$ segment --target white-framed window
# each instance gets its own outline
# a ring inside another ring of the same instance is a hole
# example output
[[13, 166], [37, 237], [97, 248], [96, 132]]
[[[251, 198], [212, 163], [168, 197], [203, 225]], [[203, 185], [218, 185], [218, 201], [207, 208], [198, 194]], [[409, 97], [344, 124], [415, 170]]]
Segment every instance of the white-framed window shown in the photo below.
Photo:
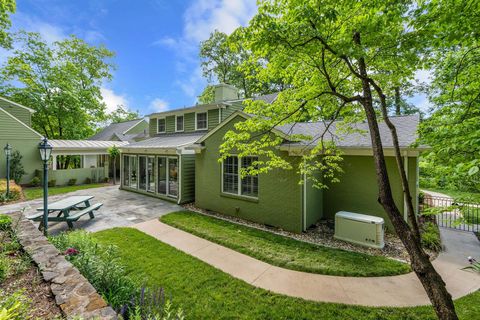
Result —
[[208, 129], [208, 116], [207, 112], [202, 112], [200, 113], [196, 113], [196, 130], [204, 130]]
[[177, 132], [183, 132], [184, 130], [184, 115], [179, 115], [181, 116], [176, 116], [176, 120], [175, 125], [176, 125], [175, 130]]
[[164, 118], [158, 118], [157, 121], [157, 133], [165, 133], [166, 131], [166, 119]]
[[230, 156], [223, 160], [222, 169], [222, 192], [237, 195], [255, 198], [258, 198], [258, 175], [249, 175], [242, 178], [240, 174], [241, 168], [246, 168], [252, 166], [255, 161], [258, 161], [258, 157], [249, 156], [240, 158], [237, 156]]

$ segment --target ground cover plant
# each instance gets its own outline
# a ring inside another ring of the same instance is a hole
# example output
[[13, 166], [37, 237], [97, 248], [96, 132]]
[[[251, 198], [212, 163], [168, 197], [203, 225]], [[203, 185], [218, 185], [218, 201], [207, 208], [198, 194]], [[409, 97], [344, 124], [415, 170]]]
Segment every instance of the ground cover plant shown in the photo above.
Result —
[[[129, 228], [116, 228], [95, 233], [95, 237], [99, 243], [117, 245], [119, 260], [124, 266], [127, 273], [132, 277], [143, 279], [148, 286], [155, 287], [161, 286], [171, 294], [171, 300], [174, 305], [182, 305], [186, 319], [320, 319], [324, 320], [335, 319], [403, 319], [437, 319], [432, 307], [397, 308], [376, 308], [326, 303], [318, 303], [272, 293], [262, 289], [256, 288], [240, 280], [236, 279], [197, 259], [151, 237], [137, 230]], [[476, 292], [455, 302], [460, 319], [473, 320], [480, 312], [480, 292]]]
[[6, 193], [7, 183], [6, 179], [0, 179], [0, 204], [6, 203], [8, 202], [20, 200], [22, 197], [22, 187], [17, 184], [16, 184], [14, 180], [10, 180], [9, 183], [9, 196], [7, 197]]
[[180, 211], [163, 216], [159, 219], [165, 223], [240, 252], [274, 265], [290, 269], [314, 273], [345, 276], [380, 276], [400, 274], [409, 272], [410, 268], [408, 264], [384, 257], [325, 247], [300, 241], [265, 231], [237, 224], [189, 211]]
[[[86, 189], [102, 187], [107, 184], [99, 183], [97, 184], [76, 185], [66, 186], [62, 186], [52, 187], [48, 189], [49, 196], [72, 192], [74, 191]], [[25, 188], [23, 191], [26, 200], [30, 200], [40, 198], [43, 196], [43, 187], [33, 187], [31, 188]]]

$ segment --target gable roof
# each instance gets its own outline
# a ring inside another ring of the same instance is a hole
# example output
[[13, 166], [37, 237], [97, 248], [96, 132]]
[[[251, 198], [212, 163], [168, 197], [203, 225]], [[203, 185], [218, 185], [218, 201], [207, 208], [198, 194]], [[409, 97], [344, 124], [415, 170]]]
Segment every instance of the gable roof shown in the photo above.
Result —
[[33, 113], [36, 111], [32, 109], [15, 102], [10, 100], [3, 97], [0, 97], [0, 100], [6, 102], [10, 104], [27, 110], [32, 113]]
[[89, 140], [105, 141], [110, 140], [115, 137], [121, 141], [130, 141], [138, 135], [136, 134], [128, 134], [128, 131], [146, 120], [142, 118], [143, 119], [138, 119], [132, 120], [116, 123], [112, 123], [88, 139]]
[[14, 116], [2, 108], [0, 108], [0, 112], [4, 112], [5, 114], [13, 119], [24, 127], [28, 129], [30, 131], [36, 135], [41, 138], [43, 138], [43, 136], [32, 128], [23, 122], [18, 119]]

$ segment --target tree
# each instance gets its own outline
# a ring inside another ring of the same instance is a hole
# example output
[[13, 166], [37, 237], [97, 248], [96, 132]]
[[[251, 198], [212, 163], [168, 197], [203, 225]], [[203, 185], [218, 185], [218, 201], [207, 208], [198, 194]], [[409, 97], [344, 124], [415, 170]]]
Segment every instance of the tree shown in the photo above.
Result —
[[206, 104], [213, 103], [215, 100], [215, 93], [214, 86], [210, 85], [207, 85], [203, 91], [198, 97], [198, 102], [201, 104]]
[[26, 173], [23, 166], [22, 161], [23, 156], [22, 155], [18, 150], [14, 150], [12, 153], [10, 161], [10, 173], [12, 178], [15, 182], [16, 184], [20, 184], [22, 178]]
[[140, 115], [138, 111], [131, 111], [129, 110], [125, 107], [121, 105], [118, 105], [115, 111], [113, 111], [109, 116], [108, 114], [108, 119], [113, 123], [117, 123], [132, 120], [139, 119]]
[[[410, 257], [411, 265], [426, 291], [440, 319], [457, 319], [453, 302], [440, 275], [435, 270], [421, 246], [416, 218], [395, 128], [389, 118], [388, 109], [391, 92], [401, 84], [413, 79], [415, 71], [419, 68], [421, 55], [424, 49], [422, 40], [429, 34], [411, 27], [411, 9], [414, 4], [406, 1], [387, 2], [379, 0], [355, 2], [347, 0], [330, 0], [306, 2], [301, 0], [259, 1], [259, 12], [242, 32], [242, 46], [258, 57], [269, 56], [265, 66], [259, 71], [261, 79], [265, 73], [289, 79], [291, 86], [279, 94], [278, 98], [270, 105], [257, 101], [248, 102], [244, 111], [256, 115], [236, 125], [236, 132], [228, 132], [221, 148], [222, 158], [234, 150], [240, 156], [255, 154], [263, 157], [249, 168], [242, 170], [242, 174], [263, 173], [275, 168], [289, 168], [290, 164], [273, 152], [272, 148], [281, 143], [283, 139], [271, 133], [276, 126], [295, 123], [306, 116], [313, 120], [321, 120], [331, 124], [331, 120], [342, 118], [344, 123], [363, 117], [368, 123], [378, 186], [378, 200], [387, 214]], [[339, 153], [334, 144], [320, 139], [315, 147], [305, 151], [302, 164], [297, 169], [302, 173], [311, 173], [315, 168], [323, 174], [324, 181], [336, 180], [333, 174], [337, 169]], [[397, 165], [407, 205], [408, 224], [403, 218], [393, 199], [378, 123], [380, 117], [387, 125], [392, 137]]]
[[113, 183], [115, 186], [116, 182], [116, 162], [117, 158], [120, 154], [120, 150], [114, 145], [108, 149], [108, 152], [113, 163]]
[[67, 39], [55, 42], [51, 46], [37, 33], [20, 32], [16, 38], [19, 48], [15, 50], [1, 70], [0, 94], [10, 97], [14, 101], [28, 106], [36, 111], [32, 119], [32, 127], [50, 139], [82, 139], [93, 135], [96, 124], [106, 119], [105, 105], [102, 101], [100, 90], [103, 81], [111, 79], [112, 64], [108, 61], [114, 54], [105, 48], [92, 46], [73, 36]]
[[0, 0], [0, 47], [7, 48], [11, 48], [11, 39], [10, 35], [7, 30], [9, 29], [11, 25], [10, 14], [16, 11], [16, 0]]

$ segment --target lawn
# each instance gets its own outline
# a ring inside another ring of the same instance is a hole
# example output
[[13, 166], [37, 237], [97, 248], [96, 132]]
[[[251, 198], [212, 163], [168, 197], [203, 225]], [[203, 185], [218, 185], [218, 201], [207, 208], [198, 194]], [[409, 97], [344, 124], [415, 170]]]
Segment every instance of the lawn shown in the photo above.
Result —
[[265, 231], [232, 223], [215, 218], [188, 211], [181, 211], [168, 214], [159, 218], [162, 222], [222, 245], [271, 264], [289, 269], [314, 273], [345, 276], [379, 276], [403, 274], [410, 271], [410, 265], [387, 258], [325, 247], [304, 242]]
[[455, 190], [434, 189], [425, 189], [425, 191], [429, 191], [428, 190], [445, 194], [455, 199], [460, 199], [473, 202], [477, 202], [480, 203], [480, 193], [470, 192], [466, 192]]
[[[103, 183], [99, 183], [97, 184], [85, 184], [81, 185], [67, 186], [49, 187], [48, 192], [49, 196], [67, 193], [79, 190], [94, 188], [102, 187], [108, 185]], [[23, 191], [26, 200], [30, 200], [40, 198], [43, 196], [43, 187], [33, 187], [31, 188], [24, 188]]]
[[[436, 319], [432, 309], [428, 307], [402, 308], [375, 308], [343, 305], [328, 303], [318, 303], [272, 293], [262, 289], [256, 288], [240, 280], [236, 279], [201, 261], [153, 238], [137, 230], [129, 228], [115, 228], [96, 233], [95, 237], [101, 243], [108, 245], [112, 244], [118, 247], [120, 260], [126, 268], [130, 276], [139, 279], [148, 286], [153, 287], [162, 286], [175, 305], [180, 305], [186, 314], [186, 319], [325, 319]], [[480, 314], [480, 291], [460, 299], [456, 302], [457, 310], [461, 319], [473, 319]]]

